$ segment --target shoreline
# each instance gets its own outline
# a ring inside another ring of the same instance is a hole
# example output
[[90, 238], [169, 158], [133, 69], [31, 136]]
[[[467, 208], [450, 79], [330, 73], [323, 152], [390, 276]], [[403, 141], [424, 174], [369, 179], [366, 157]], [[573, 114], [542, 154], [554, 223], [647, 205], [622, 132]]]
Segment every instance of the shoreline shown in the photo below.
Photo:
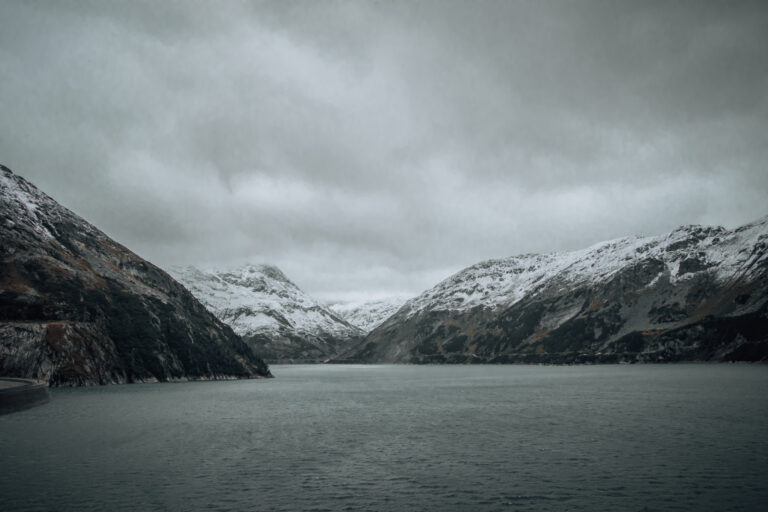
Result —
[[26, 379], [6, 377], [0, 377], [0, 414], [6, 414], [20, 411], [48, 403], [50, 400], [50, 395], [47, 385], [31, 379]]

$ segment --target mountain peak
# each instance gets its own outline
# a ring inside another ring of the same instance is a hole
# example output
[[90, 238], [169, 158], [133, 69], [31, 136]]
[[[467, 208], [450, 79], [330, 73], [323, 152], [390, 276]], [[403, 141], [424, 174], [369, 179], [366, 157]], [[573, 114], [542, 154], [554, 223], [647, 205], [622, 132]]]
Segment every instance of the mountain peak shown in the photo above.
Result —
[[274, 280], [284, 282], [293, 286], [297, 286], [292, 282], [286, 276], [277, 266], [269, 264], [248, 264], [241, 268], [250, 275], [257, 274], [262, 274]]
[[247, 264], [231, 269], [225, 269], [184, 267], [171, 269], [175, 276], [182, 283], [215, 315], [251, 343], [255, 350], [274, 361], [296, 360], [305, 361], [322, 361], [346, 348], [347, 343], [355, 340], [363, 334], [362, 330], [348, 323], [323, 304], [309, 296], [285, 276], [283, 272], [274, 265], [262, 264]]

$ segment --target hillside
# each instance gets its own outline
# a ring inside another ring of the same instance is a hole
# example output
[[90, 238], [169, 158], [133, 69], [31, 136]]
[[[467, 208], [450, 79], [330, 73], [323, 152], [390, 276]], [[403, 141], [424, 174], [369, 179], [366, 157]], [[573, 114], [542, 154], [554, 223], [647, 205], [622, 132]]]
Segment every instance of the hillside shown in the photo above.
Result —
[[351, 361], [435, 363], [518, 362], [541, 363], [765, 360], [768, 356], [768, 256], [768, 216], [755, 222], [730, 231], [720, 227], [684, 226], [666, 235], [651, 237], [629, 237], [600, 243], [583, 250], [540, 255], [529, 254], [479, 263], [455, 274], [414, 299], [369, 334], [359, 349], [344, 358]]
[[213, 379], [271, 376], [268, 367], [239, 336], [213, 316], [184, 288], [163, 271], [130, 251], [5, 167], [0, 166], [0, 360], [0, 375], [41, 379], [55, 385], [80, 385], [194, 379]]

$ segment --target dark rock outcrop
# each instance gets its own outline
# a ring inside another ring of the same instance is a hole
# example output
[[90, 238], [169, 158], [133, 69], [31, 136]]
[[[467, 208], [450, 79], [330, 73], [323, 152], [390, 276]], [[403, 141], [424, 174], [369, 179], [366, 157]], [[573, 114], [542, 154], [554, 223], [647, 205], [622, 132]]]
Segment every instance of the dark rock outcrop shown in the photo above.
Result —
[[260, 377], [271, 376], [268, 367], [239, 336], [213, 316], [183, 287], [162, 270], [134, 254], [6, 168], [0, 165], [0, 374], [44, 380], [53, 385], [80, 385], [151, 381]]
[[688, 226], [659, 237], [627, 238], [599, 244], [583, 251], [545, 255], [526, 255], [480, 263], [456, 274], [412, 300], [370, 334], [359, 349], [342, 356], [344, 361], [428, 363], [571, 363], [698, 361], [768, 361], [768, 217], [734, 230]]

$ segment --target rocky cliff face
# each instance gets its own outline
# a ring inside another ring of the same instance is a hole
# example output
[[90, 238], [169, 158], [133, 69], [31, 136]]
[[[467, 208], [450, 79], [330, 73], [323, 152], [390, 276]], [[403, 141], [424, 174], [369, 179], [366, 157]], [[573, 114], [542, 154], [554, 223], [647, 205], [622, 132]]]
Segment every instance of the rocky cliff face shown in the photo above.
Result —
[[53, 385], [79, 385], [150, 381], [229, 378], [269, 376], [269, 368], [232, 330], [214, 317], [184, 288], [163, 271], [134, 254], [6, 168], [0, 165], [0, 375], [41, 379]]
[[479, 263], [456, 274], [405, 304], [402, 309], [369, 334], [360, 349], [344, 357], [351, 361], [435, 363], [516, 362], [545, 363], [645, 361], [755, 361], [768, 359], [768, 217], [731, 231], [718, 227], [684, 226], [665, 236], [613, 240], [576, 252], [542, 255], [525, 255]]
[[362, 339], [364, 332], [341, 318], [324, 305], [310, 297], [284, 275], [278, 268], [268, 265], [246, 265], [238, 268], [229, 270], [215, 269], [202, 270], [191, 266], [171, 269], [172, 273], [215, 315], [230, 326], [269, 362], [322, 362], [355, 345]]

